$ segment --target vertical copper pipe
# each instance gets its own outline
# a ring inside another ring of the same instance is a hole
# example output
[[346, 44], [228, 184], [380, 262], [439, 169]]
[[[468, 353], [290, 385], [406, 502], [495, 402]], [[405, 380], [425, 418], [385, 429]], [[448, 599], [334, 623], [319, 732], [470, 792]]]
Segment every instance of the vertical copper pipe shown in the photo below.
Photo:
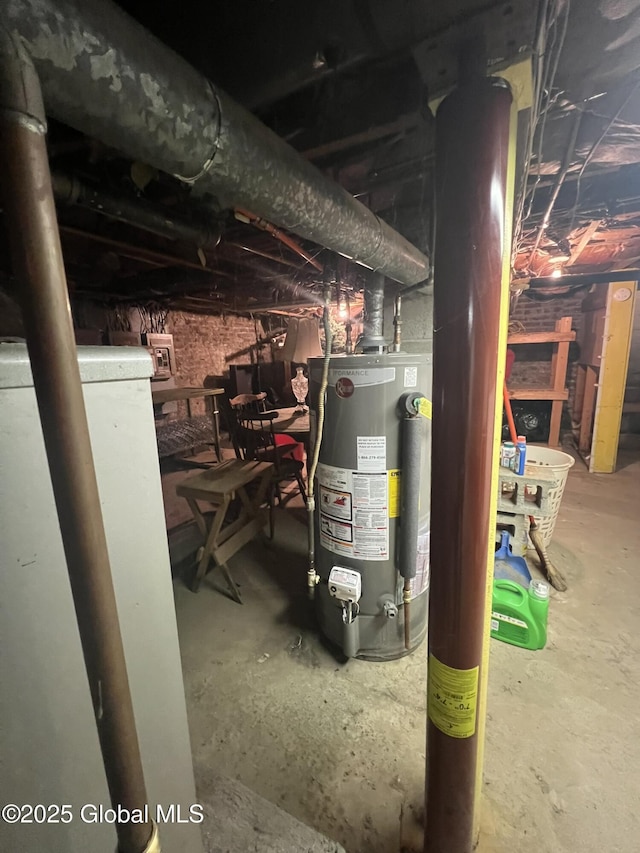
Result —
[[[478, 744], [477, 725], [477, 684], [482, 659], [495, 413], [502, 263], [504, 248], [504, 214], [511, 94], [502, 80], [479, 77], [466, 81], [439, 106], [436, 123], [437, 229], [434, 264], [434, 356], [431, 526], [431, 581], [429, 623], [429, 682], [425, 853], [470, 853], [473, 847], [473, 815]], [[468, 710], [451, 710], [451, 703]]]
[[[45, 141], [46, 123], [39, 83], [28, 55], [0, 28], [0, 164], [2, 205], [11, 245], [14, 273], [20, 282], [23, 316], [35, 389], [96, 722], [112, 804], [129, 810], [144, 809], [147, 799], [114, 593], [75, 345]], [[152, 824], [126, 822], [116, 825], [120, 853], [139, 853], [146, 849], [152, 833]]]

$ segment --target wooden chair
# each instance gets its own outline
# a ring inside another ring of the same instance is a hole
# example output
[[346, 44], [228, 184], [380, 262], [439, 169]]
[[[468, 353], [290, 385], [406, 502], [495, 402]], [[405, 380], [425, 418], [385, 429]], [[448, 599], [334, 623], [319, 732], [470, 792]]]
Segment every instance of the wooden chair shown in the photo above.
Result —
[[[253, 414], [258, 414], [266, 412], [267, 395], [264, 391], [258, 394], [240, 394], [230, 400], [221, 398], [219, 407], [223, 415], [231, 441], [235, 451], [237, 458], [245, 458], [238, 444], [237, 439], [238, 425], [236, 412], [241, 411], [244, 415]], [[289, 456], [304, 464], [304, 445], [291, 435], [273, 430], [275, 434], [275, 443], [280, 448], [286, 445], [287, 449], [281, 451], [283, 455]], [[275, 418], [280, 414], [272, 410]]]
[[282, 436], [274, 432], [273, 422], [278, 416], [277, 411], [267, 411], [263, 409], [266, 393], [255, 395], [243, 394], [229, 400], [231, 410], [235, 415], [236, 422], [233, 429], [242, 459], [270, 462], [274, 465], [269, 496], [270, 518], [270, 538], [274, 535], [274, 508], [276, 497], [280, 505], [282, 501], [280, 484], [285, 481], [295, 480], [305, 505], [307, 501], [306, 491], [302, 474], [304, 464], [301, 459], [293, 458], [299, 443], [288, 441], [282, 444], [278, 441]]

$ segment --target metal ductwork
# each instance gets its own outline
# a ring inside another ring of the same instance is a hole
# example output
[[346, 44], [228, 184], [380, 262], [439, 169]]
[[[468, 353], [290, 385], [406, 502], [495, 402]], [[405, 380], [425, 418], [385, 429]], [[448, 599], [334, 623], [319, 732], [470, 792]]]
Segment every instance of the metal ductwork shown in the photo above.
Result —
[[405, 284], [413, 284], [428, 278], [429, 260], [415, 247], [333, 181], [329, 180], [268, 128], [108, 0], [4, 0], [2, 16], [6, 25], [22, 38], [40, 75], [47, 112], [57, 119], [109, 145], [127, 155], [193, 184], [200, 193], [214, 195], [222, 206], [246, 208], [261, 217]]
[[379, 272], [373, 272], [367, 276], [364, 292], [364, 313], [363, 334], [357, 345], [357, 350], [361, 352], [383, 351], [385, 346], [384, 331], [384, 298], [385, 276]]

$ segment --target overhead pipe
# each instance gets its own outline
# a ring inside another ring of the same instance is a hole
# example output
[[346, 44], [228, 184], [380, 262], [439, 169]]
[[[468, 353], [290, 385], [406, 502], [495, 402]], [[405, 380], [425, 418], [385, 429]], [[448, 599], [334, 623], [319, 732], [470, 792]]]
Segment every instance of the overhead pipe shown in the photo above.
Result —
[[511, 94], [503, 80], [464, 75], [458, 88], [441, 103], [436, 118], [437, 229], [434, 258], [434, 349], [429, 634], [426, 818], [425, 853], [471, 853], [474, 846], [474, 822], [482, 708], [480, 689], [486, 677], [482, 664], [487, 614], [485, 610], [490, 545], [491, 509], [503, 253], [511, 251], [505, 244], [505, 194], [509, 141]]
[[317, 169], [245, 109], [108, 0], [5, 0], [2, 13], [5, 24], [22, 38], [40, 75], [47, 111], [57, 119], [127, 155], [193, 184], [200, 194], [213, 194], [224, 208], [243, 208], [270, 222], [408, 285], [427, 279], [430, 265], [426, 256], [372, 212]]
[[54, 195], [58, 202], [70, 206], [78, 206], [171, 240], [180, 240], [194, 244], [202, 248], [214, 248], [219, 244], [222, 232], [220, 228], [173, 213], [167, 209], [162, 209], [142, 199], [132, 199], [123, 194], [100, 188], [94, 188], [76, 176], [54, 171], [51, 176]]
[[269, 222], [251, 213], [238, 207], [235, 212], [236, 218], [241, 221], [245, 221], [270, 234], [315, 268], [317, 271], [322, 272], [323, 268], [322, 264], [315, 258], [304, 250], [302, 246], [296, 241]]
[[221, 277], [232, 278], [232, 273], [208, 266], [204, 266], [200, 263], [175, 255], [171, 255], [141, 246], [131, 244], [88, 231], [65, 225], [61, 225], [58, 230], [65, 235], [93, 242], [111, 248], [118, 254], [149, 265], [159, 267], [175, 266], [195, 270], [199, 272], [209, 272]]
[[[118, 618], [76, 350], [46, 148], [46, 120], [38, 78], [29, 57], [18, 41], [0, 26], [0, 152], [2, 202], [10, 239], [14, 273], [20, 282], [22, 310], [34, 384], [93, 707], [112, 806], [145, 813], [147, 798]], [[116, 823], [119, 853], [149, 853], [160, 850], [154, 823], [136, 823], [129, 821]]]

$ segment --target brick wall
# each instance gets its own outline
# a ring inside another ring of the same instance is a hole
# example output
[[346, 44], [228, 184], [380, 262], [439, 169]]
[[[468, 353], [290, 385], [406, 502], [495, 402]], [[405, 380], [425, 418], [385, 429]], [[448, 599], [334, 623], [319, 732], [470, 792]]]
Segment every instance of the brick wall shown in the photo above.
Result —
[[[556, 321], [565, 316], [572, 316], [572, 329], [579, 333], [582, 320], [581, 304], [586, 295], [586, 290], [581, 290], [571, 295], [555, 297], [547, 301], [533, 299], [524, 292], [510, 316], [510, 321], [519, 321], [525, 327], [525, 331], [550, 331], [554, 329]], [[553, 344], [515, 345], [516, 359], [513, 367], [509, 384], [513, 386], [540, 387], [550, 387], [550, 368], [553, 349]], [[577, 342], [572, 342], [569, 351], [569, 361], [566, 380], [569, 393], [568, 403], [565, 407], [565, 414], [572, 415], [575, 390], [576, 368], [579, 349]], [[564, 426], [569, 427], [569, 423], [565, 420]]]
[[[231, 315], [211, 316], [171, 310], [167, 322], [166, 331], [174, 335], [174, 345], [177, 370], [175, 379], [178, 386], [201, 386], [208, 375], [228, 375], [229, 364], [251, 363], [256, 360], [256, 348], [249, 352], [242, 352], [256, 343], [256, 335], [261, 339], [265, 334], [260, 320], [255, 322], [250, 318]], [[271, 361], [271, 347], [263, 347], [260, 352], [260, 361]], [[199, 405], [194, 404], [193, 412], [199, 411]]]
[[[179, 385], [201, 385], [207, 375], [222, 375], [228, 372], [229, 363], [251, 363], [252, 357], [250, 352], [240, 353], [256, 343], [256, 334], [261, 339], [264, 335], [262, 324], [249, 318], [229, 315], [221, 316], [209, 316], [185, 312], [171, 311], [168, 318], [166, 332], [173, 334], [177, 368], [176, 380]], [[271, 355], [269, 346], [261, 349], [261, 361], [271, 361]], [[252, 359], [255, 360], [255, 348]], [[233, 355], [231, 362], [227, 359]]]

